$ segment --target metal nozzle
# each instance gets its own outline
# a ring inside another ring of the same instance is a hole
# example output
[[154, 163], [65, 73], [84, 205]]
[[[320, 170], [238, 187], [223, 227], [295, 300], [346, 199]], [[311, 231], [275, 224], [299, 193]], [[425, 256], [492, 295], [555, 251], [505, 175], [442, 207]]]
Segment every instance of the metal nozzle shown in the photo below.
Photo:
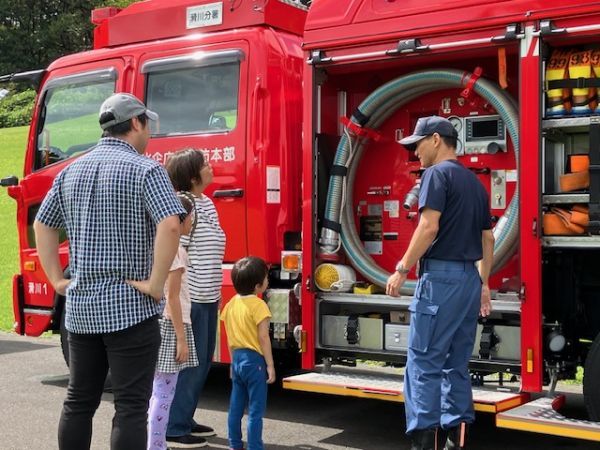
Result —
[[408, 211], [416, 204], [418, 203], [420, 189], [420, 185], [421, 181], [419, 178], [415, 183], [415, 184], [411, 189], [406, 195], [403, 204], [403, 208]]

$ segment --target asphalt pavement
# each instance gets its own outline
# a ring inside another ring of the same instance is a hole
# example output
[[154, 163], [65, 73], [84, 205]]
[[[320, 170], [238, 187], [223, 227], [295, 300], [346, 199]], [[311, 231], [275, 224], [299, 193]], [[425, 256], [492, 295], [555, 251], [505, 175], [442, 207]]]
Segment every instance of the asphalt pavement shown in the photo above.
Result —
[[[403, 432], [405, 424], [402, 405], [383, 401], [336, 397], [325, 395], [288, 391], [275, 386], [270, 389], [263, 436], [267, 450], [320, 450], [331, 449], [408, 450], [410, 445]], [[0, 450], [48, 450], [57, 448], [56, 431], [62, 403], [65, 395], [68, 377], [57, 337], [29, 338], [0, 332]], [[477, 421], [471, 432], [469, 449], [504, 450], [544, 450], [549, 449], [572, 450], [600, 450], [600, 444], [585, 441], [545, 436], [495, 428], [493, 416], [482, 413], [477, 416]], [[218, 365], [212, 370], [202, 399], [196, 412], [195, 419], [216, 429], [217, 436], [209, 439], [211, 449], [227, 449], [226, 424], [229, 391], [228, 368]], [[110, 425], [113, 412], [112, 395], [107, 391], [95, 416], [92, 450], [109, 450]], [[585, 415], [580, 397], [575, 396], [568, 406], [568, 412], [576, 416]]]

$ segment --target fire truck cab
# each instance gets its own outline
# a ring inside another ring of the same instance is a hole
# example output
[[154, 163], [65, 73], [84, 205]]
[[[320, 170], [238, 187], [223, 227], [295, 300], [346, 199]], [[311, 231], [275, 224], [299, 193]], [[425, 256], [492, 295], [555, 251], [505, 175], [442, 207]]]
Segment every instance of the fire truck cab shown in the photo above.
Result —
[[[300, 172], [296, 169], [301, 165], [301, 78], [304, 59], [301, 49], [301, 38], [307, 7], [292, 0], [261, 1], [247, 0], [225, 2], [151, 0], [135, 3], [125, 9], [107, 8], [93, 11], [92, 20], [96, 25], [93, 50], [60, 58], [43, 71], [13, 76], [12, 79], [33, 79], [40, 82], [26, 152], [23, 178], [19, 182], [13, 177], [3, 181], [17, 204], [21, 272], [14, 277], [13, 297], [16, 332], [33, 336], [61, 327], [63, 299], [55, 294], [40, 265], [32, 226], [36, 213], [55, 176], [75, 158], [89, 150], [99, 138], [98, 111], [102, 101], [114, 92], [129, 92], [140, 98], [161, 117], [153, 132], [145, 155], [162, 163], [174, 152], [188, 146], [201, 150], [214, 171], [214, 182], [206, 191], [214, 200], [227, 239], [223, 296], [225, 300], [234, 295], [229, 274], [233, 262], [248, 254], [260, 256], [271, 265], [272, 302], [289, 305], [289, 295], [298, 271], [292, 260], [289, 271], [281, 271], [282, 253], [295, 255], [300, 246], [301, 214]], [[220, 340], [215, 359], [226, 361], [228, 354], [225, 342]], [[60, 250], [63, 264], [68, 271], [68, 247], [64, 235]], [[294, 339], [284, 330], [280, 335], [283, 348]]]
[[[408, 310], [417, 274], [411, 273], [400, 298], [387, 297], [382, 289], [407, 247], [419, 218], [415, 203], [422, 171], [417, 157], [397, 142], [411, 133], [418, 118], [437, 114], [450, 119], [459, 135], [458, 160], [476, 174], [489, 193], [496, 242], [494, 251], [492, 316], [479, 322], [471, 363], [476, 410], [495, 412], [500, 426], [600, 441], [600, 424], [566, 419], [554, 411], [562, 399], [553, 397], [556, 381], [575, 377], [577, 366], [585, 366], [584, 393], [590, 419], [600, 420], [600, 344], [599, 217], [600, 187], [597, 92], [600, 7], [593, 1], [537, 1], [509, 0], [498, 2], [415, 0], [350, 0], [342, 4], [316, 1], [311, 5], [304, 32], [306, 64], [304, 73], [303, 242], [302, 326], [304, 335], [302, 365], [310, 372], [285, 379], [284, 386], [293, 389], [403, 401], [401, 375], [376, 377], [343, 367], [362, 359], [398, 366], [405, 364], [410, 314]], [[521, 385], [511, 390], [501, 384], [516, 374]], [[543, 390], [549, 384], [549, 397], [534, 400]], [[490, 374], [501, 374], [489, 390]]]

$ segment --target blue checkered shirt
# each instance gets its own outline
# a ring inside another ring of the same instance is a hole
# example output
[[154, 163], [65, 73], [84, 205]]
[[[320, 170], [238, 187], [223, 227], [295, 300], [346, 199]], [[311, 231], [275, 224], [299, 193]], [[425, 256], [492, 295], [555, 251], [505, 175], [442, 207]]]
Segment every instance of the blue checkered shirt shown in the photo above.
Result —
[[141, 293], [126, 283], [126, 279], [143, 280], [149, 277], [153, 259], [153, 247], [157, 224], [170, 215], [186, 215], [164, 168], [158, 163], [141, 155], [128, 143], [114, 138], [102, 138], [95, 148], [59, 173], [41, 206], [36, 219], [48, 227], [65, 229], [69, 240], [70, 267], [72, 280], [67, 291], [65, 325], [70, 332], [84, 334], [113, 332], [127, 328], [159, 313], [162, 308], [152, 298]]

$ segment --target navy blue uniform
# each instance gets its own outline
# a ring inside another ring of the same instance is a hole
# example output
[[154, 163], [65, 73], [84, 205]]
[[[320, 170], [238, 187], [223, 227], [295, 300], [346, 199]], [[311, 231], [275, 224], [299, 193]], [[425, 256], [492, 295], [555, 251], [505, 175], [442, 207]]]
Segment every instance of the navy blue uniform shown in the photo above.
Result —
[[473, 350], [480, 304], [482, 283], [474, 263], [482, 258], [482, 231], [491, 228], [488, 195], [476, 176], [456, 160], [447, 160], [428, 168], [423, 174], [419, 199], [419, 211], [429, 208], [440, 212], [439, 231], [434, 241], [421, 260], [419, 280], [410, 306], [411, 318], [404, 392], [408, 433], [440, 426], [445, 429], [455, 427], [461, 422], [471, 423], [474, 419], [468, 363]]

